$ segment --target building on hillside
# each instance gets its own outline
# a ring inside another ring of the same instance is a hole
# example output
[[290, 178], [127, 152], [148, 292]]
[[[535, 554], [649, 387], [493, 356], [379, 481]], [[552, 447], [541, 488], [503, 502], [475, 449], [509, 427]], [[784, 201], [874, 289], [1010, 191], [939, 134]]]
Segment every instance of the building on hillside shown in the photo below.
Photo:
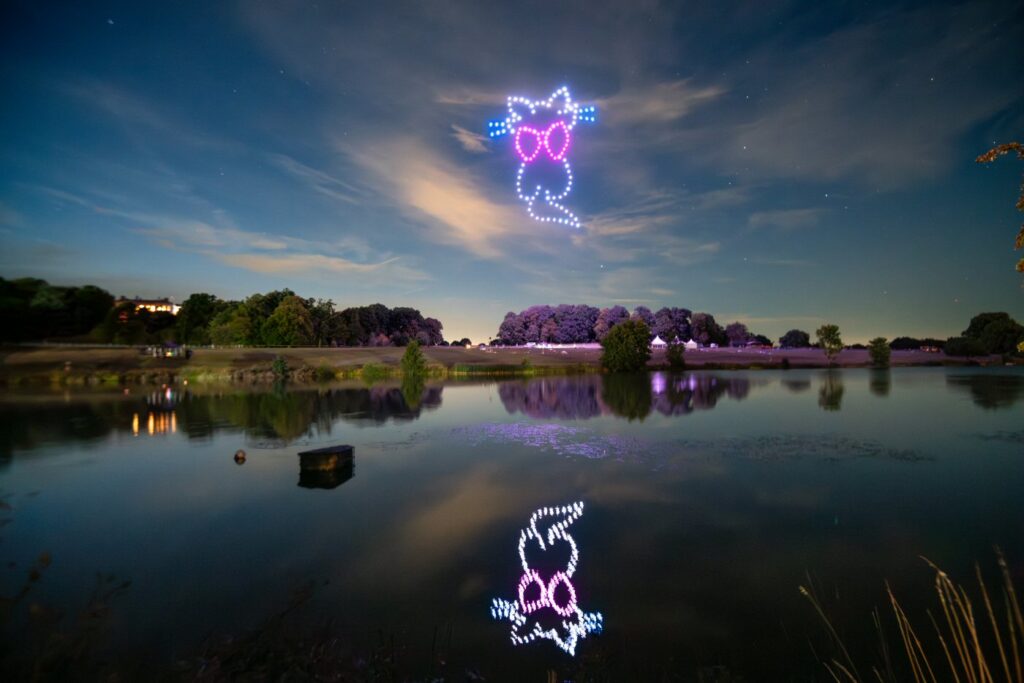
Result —
[[161, 312], [165, 312], [177, 315], [181, 307], [173, 302], [168, 298], [156, 299], [144, 299], [137, 297], [130, 299], [123, 297], [119, 297], [115, 302], [115, 306], [119, 306], [123, 304], [130, 303], [134, 305], [136, 311], [142, 310], [146, 310], [152, 313]]

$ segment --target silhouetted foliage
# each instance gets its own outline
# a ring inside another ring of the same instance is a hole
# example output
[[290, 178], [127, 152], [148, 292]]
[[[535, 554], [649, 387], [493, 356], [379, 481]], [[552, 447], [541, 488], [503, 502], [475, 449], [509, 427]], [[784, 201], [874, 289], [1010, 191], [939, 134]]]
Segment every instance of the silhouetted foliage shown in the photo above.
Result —
[[[999, 157], [1012, 152], [1016, 152], [1018, 159], [1024, 160], [1024, 145], [1017, 142], [1012, 142], [1000, 145], [991, 149], [987, 152], [977, 157], [976, 163], [991, 163]], [[1024, 224], [1022, 224], [1015, 241], [1015, 249], [1019, 249], [1024, 248]], [[1020, 195], [1015, 206], [1020, 211], [1024, 211], [1024, 180], [1022, 180]], [[1024, 272], [1024, 258], [1021, 258], [1016, 265], [1017, 272]]]
[[752, 337], [746, 325], [737, 321], [726, 326], [725, 331], [730, 346], [737, 347], [745, 346]]
[[970, 357], [987, 355], [986, 349], [978, 339], [960, 336], [962, 337], [952, 337], [947, 340], [944, 349], [945, 354], [949, 356]]
[[977, 341], [986, 354], [1006, 354], [1015, 352], [1018, 343], [1024, 339], [1024, 327], [1004, 312], [990, 312], [976, 315], [972, 318], [968, 327], [962, 333], [962, 337]]
[[780, 348], [808, 348], [811, 346], [809, 334], [804, 331], [796, 329], [792, 329], [782, 336], [779, 341]]
[[113, 306], [114, 297], [103, 289], [90, 285], [78, 287], [57, 287], [37, 278], [23, 278], [11, 280], [0, 278], [0, 341], [24, 341], [48, 339], [63, 339], [79, 337], [89, 334], [106, 316]]
[[868, 345], [868, 350], [872, 365], [878, 368], [884, 368], [888, 367], [890, 363], [891, 351], [885, 337], [878, 337], [871, 340]]
[[715, 344], [719, 346], [725, 346], [728, 342], [728, 338], [724, 330], [717, 323], [712, 315], [707, 313], [695, 313], [692, 318], [691, 327], [692, 339], [702, 345], [707, 346], [711, 344]]

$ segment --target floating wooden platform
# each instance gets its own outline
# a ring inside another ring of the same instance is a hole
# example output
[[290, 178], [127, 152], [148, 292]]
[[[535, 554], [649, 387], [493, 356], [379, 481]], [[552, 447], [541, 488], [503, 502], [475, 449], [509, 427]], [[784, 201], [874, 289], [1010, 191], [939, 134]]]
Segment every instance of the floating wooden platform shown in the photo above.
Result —
[[351, 464], [354, 458], [354, 448], [350, 445], [336, 445], [300, 452], [298, 454], [300, 461], [300, 471], [331, 471]]
[[337, 445], [299, 452], [300, 468], [299, 486], [305, 488], [334, 489], [354, 476], [354, 448], [350, 445]]

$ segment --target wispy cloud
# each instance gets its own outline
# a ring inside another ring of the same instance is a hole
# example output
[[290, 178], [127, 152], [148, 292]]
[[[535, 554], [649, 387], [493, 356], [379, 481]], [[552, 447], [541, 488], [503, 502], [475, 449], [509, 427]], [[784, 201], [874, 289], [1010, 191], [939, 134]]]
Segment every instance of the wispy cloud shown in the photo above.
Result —
[[335, 200], [351, 204], [359, 201], [359, 196], [365, 193], [354, 185], [344, 181], [324, 171], [310, 167], [284, 154], [272, 154], [268, 156], [271, 162], [295, 178], [305, 183], [316, 192]]
[[452, 124], [453, 135], [459, 142], [465, 150], [475, 153], [486, 153], [488, 149], [485, 144], [486, 140], [484, 136], [457, 125]]
[[429, 240], [459, 248], [482, 258], [499, 259], [508, 257], [501, 244], [505, 240], [528, 237], [536, 228], [531, 221], [525, 220], [520, 207], [495, 201], [492, 196], [466, 168], [453, 165], [438, 152], [414, 139], [384, 141], [374, 140], [367, 145], [352, 145], [346, 142], [339, 143], [339, 149], [360, 167], [373, 174], [382, 190], [390, 195], [401, 210], [415, 218], [423, 227], [423, 236]]
[[599, 100], [599, 109], [612, 125], [633, 126], [651, 124], [666, 124], [675, 123], [698, 107], [709, 104], [727, 91], [722, 85], [698, 85], [690, 79], [673, 81], [656, 82], [645, 85], [632, 85], [609, 97]]

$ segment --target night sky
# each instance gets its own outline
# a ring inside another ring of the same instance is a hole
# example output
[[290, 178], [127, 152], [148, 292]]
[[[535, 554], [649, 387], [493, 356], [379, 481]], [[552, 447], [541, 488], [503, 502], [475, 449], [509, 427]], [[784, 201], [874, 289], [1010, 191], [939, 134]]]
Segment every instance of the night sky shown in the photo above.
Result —
[[[670, 305], [711, 312], [722, 325], [737, 319], [770, 337], [835, 321], [849, 343], [875, 335], [957, 335], [976, 312], [1002, 309], [1024, 320], [1024, 291], [1012, 245], [1022, 217], [1013, 209], [1023, 168], [1013, 157], [982, 167], [973, 158], [995, 144], [1024, 138], [1024, 6], [1019, 1], [954, 3], [643, 2], [322, 2], [4, 3], [0, 15], [0, 276], [39, 276], [58, 284], [96, 283], [120, 295], [185, 297], [196, 290], [233, 298], [284, 287], [347, 305], [411, 305], [444, 322], [446, 338], [489, 339], [506, 313], [533, 304]], [[531, 221], [514, 195], [515, 159], [508, 140], [485, 138], [487, 120], [502, 118], [507, 94], [542, 98], [561, 85], [598, 110], [598, 123], [576, 128], [571, 153], [576, 185], [567, 202], [584, 222], [581, 229]]]

